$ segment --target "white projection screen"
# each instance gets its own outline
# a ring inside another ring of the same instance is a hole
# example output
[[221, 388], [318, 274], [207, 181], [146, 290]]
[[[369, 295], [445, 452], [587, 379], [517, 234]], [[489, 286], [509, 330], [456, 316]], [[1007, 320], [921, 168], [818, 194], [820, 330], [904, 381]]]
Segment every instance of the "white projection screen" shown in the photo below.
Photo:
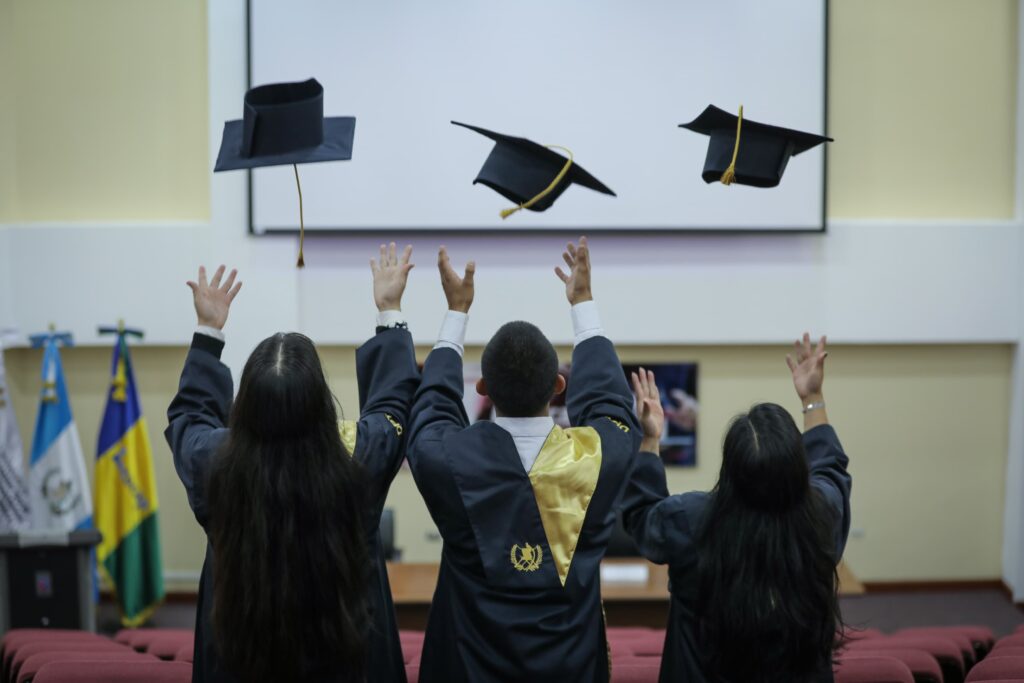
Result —
[[[770, 189], [705, 184], [701, 176], [709, 138], [677, 127], [695, 118], [710, 103], [732, 112], [743, 104], [746, 119], [817, 133], [825, 133], [827, 0], [439, 0], [250, 0], [250, 81], [254, 85], [316, 77], [325, 87], [325, 115], [357, 117], [352, 161], [301, 165], [306, 229], [331, 231], [502, 230], [596, 231], [823, 230], [824, 222], [825, 145], [791, 158], [780, 186]], [[494, 142], [450, 123], [451, 119], [571, 149], [577, 162], [618, 194], [612, 198], [574, 184], [545, 212], [521, 211], [502, 221], [498, 212], [511, 204], [486, 186], [472, 184]], [[298, 229], [297, 193], [291, 166], [253, 170], [251, 228], [257, 234]]]

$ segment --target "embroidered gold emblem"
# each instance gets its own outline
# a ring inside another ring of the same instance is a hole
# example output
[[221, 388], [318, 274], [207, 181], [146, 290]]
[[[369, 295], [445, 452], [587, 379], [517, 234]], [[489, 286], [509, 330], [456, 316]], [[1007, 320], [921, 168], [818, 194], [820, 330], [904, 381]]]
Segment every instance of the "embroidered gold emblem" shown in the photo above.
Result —
[[387, 421], [394, 427], [397, 436], [402, 436], [404, 429], [402, 425], [390, 414], [385, 414]]
[[512, 564], [518, 571], [531, 572], [536, 570], [540, 567], [543, 557], [542, 547], [540, 545], [532, 546], [528, 543], [521, 547], [517, 544], [513, 544], [510, 553], [510, 560]]
[[609, 417], [607, 418], [620, 429], [624, 432], [628, 433], [630, 430], [628, 426], [622, 422], [613, 418]]

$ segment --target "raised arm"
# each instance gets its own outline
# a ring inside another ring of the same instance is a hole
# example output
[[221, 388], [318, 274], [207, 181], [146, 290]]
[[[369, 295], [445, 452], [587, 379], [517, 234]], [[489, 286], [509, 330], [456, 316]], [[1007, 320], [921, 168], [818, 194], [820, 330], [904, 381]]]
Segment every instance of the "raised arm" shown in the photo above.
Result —
[[609, 421], [633, 441], [632, 450], [639, 444], [639, 426], [632, 409], [633, 399], [614, 347], [602, 329], [591, 289], [591, 265], [589, 248], [586, 237], [581, 237], [578, 245], [569, 243], [562, 257], [569, 268], [568, 274], [557, 266], [555, 272], [565, 285], [567, 298], [570, 303], [574, 329], [574, 348], [572, 360], [572, 376], [568, 389], [566, 402], [570, 423], [576, 426], [603, 424]]
[[206, 508], [204, 488], [208, 463], [225, 436], [233, 392], [233, 385], [230, 370], [219, 360], [224, 344], [223, 330], [231, 304], [243, 284], [236, 281], [237, 272], [233, 270], [222, 284], [225, 267], [221, 265], [208, 283], [205, 268], [200, 266], [198, 280], [186, 283], [192, 289], [198, 324], [181, 375], [178, 392], [168, 408], [168, 424], [165, 435], [172, 452], [177, 473], [186, 489], [190, 504], [197, 519], [201, 524], [205, 524]]
[[448, 308], [437, 343], [425, 362], [422, 380], [412, 406], [409, 457], [411, 467], [416, 470], [417, 442], [440, 440], [446, 433], [463, 429], [469, 425], [463, 402], [463, 367], [462, 358], [468, 314], [474, 298], [475, 263], [471, 261], [467, 264], [463, 276], [459, 276], [451, 265], [446, 248], [441, 246], [438, 256], [438, 269]]
[[357, 380], [359, 389], [360, 415], [357, 425], [357, 435], [353, 456], [362, 463], [368, 473], [372, 489], [370, 498], [378, 509], [382, 506], [389, 487], [402, 461], [411, 401], [419, 383], [419, 376], [412, 339], [401, 312], [401, 300], [413, 265], [410, 261], [412, 248], [408, 245], [400, 256], [396, 254], [396, 245], [392, 242], [389, 246], [381, 245], [380, 260], [371, 260], [374, 300], [378, 310], [377, 333], [356, 351]]
[[809, 334], [805, 333], [801, 339], [795, 342], [793, 356], [787, 355], [786, 360], [791, 372], [795, 389], [801, 402], [804, 415], [804, 444], [811, 477], [811, 484], [821, 492], [835, 516], [834, 538], [835, 542], [835, 556], [837, 561], [842, 557], [851, 525], [850, 499], [852, 480], [847, 468], [849, 460], [843, 450], [836, 433], [829, 423], [823, 394], [824, 362], [828, 355], [826, 347], [826, 337], [822, 336], [817, 344], [812, 348]]

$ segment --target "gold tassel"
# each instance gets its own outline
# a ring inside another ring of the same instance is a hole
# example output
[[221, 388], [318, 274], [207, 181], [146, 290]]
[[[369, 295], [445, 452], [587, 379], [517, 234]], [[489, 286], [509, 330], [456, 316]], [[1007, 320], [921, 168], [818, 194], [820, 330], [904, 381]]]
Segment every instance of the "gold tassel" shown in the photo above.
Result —
[[501, 218], [505, 219], [519, 210], [529, 208], [537, 202], [545, 197], [553, 191], [565, 177], [573, 164], [573, 154], [569, 149], [554, 145], [545, 145], [550, 149], [560, 149], [567, 153], [569, 157], [561, 170], [552, 182], [541, 192], [529, 200], [515, 207], [505, 209], [500, 212]]
[[743, 106], [740, 105], [737, 123], [736, 137], [732, 159], [730, 164], [721, 176], [720, 181], [723, 185], [731, 185], [735, 179], [735, 168], [740, 144], [741, 130], [743, 114]]
[[293, 164], [298, 193], [299, 202], [300, 224], [300, 236], [299, 251], [297, 263], [297, 268], [302, 268], [305, 266], [303, 253], [304, 235], [304, 227], [303, 206], [302, 193], [297, 166], [296, 164]]

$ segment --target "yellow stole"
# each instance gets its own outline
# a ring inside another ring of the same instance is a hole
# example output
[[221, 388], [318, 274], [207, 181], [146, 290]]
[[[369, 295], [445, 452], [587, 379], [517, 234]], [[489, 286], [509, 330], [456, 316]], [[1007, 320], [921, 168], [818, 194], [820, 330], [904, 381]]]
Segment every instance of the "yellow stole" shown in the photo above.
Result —
[[596, 430], [590, 427], [581, 427], [565, 429], [555, 426], [549, 434], [529, 474], [537, 505], [552, 558], [555, 563], [561, 583], [564, 587], [589, 504], [597, 484], [601, 466], [602, 451], [600, 438]]
[[356, 447], [358, 422], [350, 420], [342, 420], [339, 425], [342, 442], [350, 456], [353, 456]]

